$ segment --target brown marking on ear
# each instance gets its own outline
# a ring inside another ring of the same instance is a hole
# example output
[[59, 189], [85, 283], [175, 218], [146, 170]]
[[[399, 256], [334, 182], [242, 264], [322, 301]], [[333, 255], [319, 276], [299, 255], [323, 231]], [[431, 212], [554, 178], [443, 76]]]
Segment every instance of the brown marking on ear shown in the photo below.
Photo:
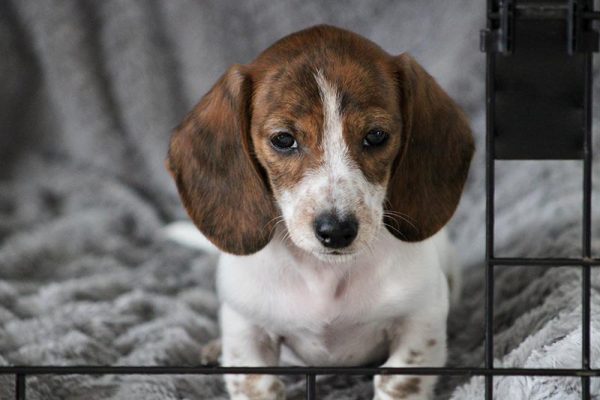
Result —
[[236, 65], [230, 68], [200, 101], [175, 131], [171, 138], [168, 156], [168, 167], [174, 178], [183, 203], [192, 220], [207, 238], [223, 251], [239, 255], [251, 254], [263, 248], [270, 240], [273, 220], [277, 214], [272, 197], [261, 170], [253, 155], [253, 144], [250, 138], [249, 130], [251, 109], [249, 100], [253, 86], [245, 67]]
[[386, 214], [385, 221], [390, 232], [402, 240], [411, 241], [421, 241], [433, 235], [446, 224], [453, 214], [458, 204], [467, 175], [474, 148], [473, 138], [467, 119], [459, 108], [426, 71], [409, 55], [403, 54], [394, 58], [397, 68], [399, 96], [403, 127], [403, 143], [388, 185], [388, 201], [386, 205], [387, 210], [402, 217]]

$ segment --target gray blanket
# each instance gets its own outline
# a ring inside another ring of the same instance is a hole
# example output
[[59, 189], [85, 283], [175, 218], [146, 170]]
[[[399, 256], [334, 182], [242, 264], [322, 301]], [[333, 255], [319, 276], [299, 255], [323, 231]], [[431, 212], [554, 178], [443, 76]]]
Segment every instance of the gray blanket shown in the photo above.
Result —
[[[483, 363], [484, 135], [484, 57], [478, 50], [478, 29], [484, 25], [484, 2], [474, 0], [446, 1], [333, 1], [320, 3], [303, 0], [271, 1], [31, 0], [3, 0], [0, 11], [0, 365], [194, 365], [200, 362], [200, 347], [218, 335], [214, 281], [215, 258], [167, 241], [161, 228], [185, 216], [163, 163], [170, 131], [229, 64], [247, 62], [278, 37], [310, 25], [325, 22], [345, 27], [371, 38], [392, 53], [410, 51], [470, 114], [478, 146], [465, 195], [449, 228], [465, 267], [465, 285], [461, 303], [449, 316], [450, 365], [479, 366]], [[497, 367], [578, 367], [580, 363], [580, 268], [499, 268], [496, 275], [495, 354]], [[497, 172], [497, 255], [574, 256], [580, 255], [581, 169], [579, 162], [502, 162]], [[225, 399], [222, 380], [212, 376], [42, 376], [28, 378], [28, 399]], [[576, 399], [580, 390], [579, 379], [514, 377], [495, 379], [497, 399]], [[369, 399], [373, 393], [368, 378], [321, 377], [318, 382], [320, 399]], [[437, 390], [440, 399], [482, 399], [482, 379], [451, 378], [441, 380]], [[592, 358], [594, 366], [600, 365], [599, 275], [593, 273]], [[13, 377], [0, 377], [0, 399], [11, 398]], [[289, 398], [299, 398], [303, 392], [303, 381], [289, 378]], [[598, 206], [594, 210], [594, 252], [600, 253]], [[593, 379], [592, 393], [600, 393], [600, 380]]]

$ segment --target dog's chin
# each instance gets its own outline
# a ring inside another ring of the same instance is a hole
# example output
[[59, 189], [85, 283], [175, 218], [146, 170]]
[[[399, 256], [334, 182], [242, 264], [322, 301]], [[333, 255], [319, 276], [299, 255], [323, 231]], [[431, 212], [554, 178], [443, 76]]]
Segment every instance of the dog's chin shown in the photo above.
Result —
[[348, 251], [342, 250], [340, 251], [312, 251], [311, 254], [321, 261], [327, 263], [334, 264], [338, 264], [350, 262], [356, 258], [360, 251]]

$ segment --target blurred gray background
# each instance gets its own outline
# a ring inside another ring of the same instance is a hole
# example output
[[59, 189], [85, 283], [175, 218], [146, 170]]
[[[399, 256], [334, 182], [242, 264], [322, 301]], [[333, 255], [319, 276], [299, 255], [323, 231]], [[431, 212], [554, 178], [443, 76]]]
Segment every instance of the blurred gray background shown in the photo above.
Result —
[[[198, 365], [201, 345], [218, 335], [214, 283], [215, 258], [168, 242], [161, 229], [172, 220], [187, 218], [163, 163], [171, 130], [231, 63], [247, 63], [274, 41], [287, 34], [318, 23], [333, 24], [363, 34], [391, 53], [410, 52], [469, 114], [478, 146], [464, 197], [449, 228], [465, 267], [465, 288], [460, 306], [449, 315], [450, 365], [479, 366], [483, 362], [484, 158], [484, 55], [478, 51], [479, 29], [485, 26], [485, 2], [473, 0], [435, 1], [317, 1], [65, 0], [5, 0], [0, 3], [0, 365], [71, 365], [88, 364], [135, 365]], [[496, 272], [496, 366], [578, 367], [580, 362], [580, 269], [515, 268]], [[580, 249], [581, 164], [570, 162], [499, 162], [497, 174], [497, 254], [516, 256], [577, 256]], [[28, 378], [28, 399], [226, 399], [220, 377], [81, 376], [41, 377]], [[580, 394], [578, 379], [512, 377], [495, 380], [498, 399], [574, 399]], [[368, 378], [322, 377], [318, 392], [323, 399], [369, 399], [373, 393]], [[443, 378], [438, 388], [438, 398], [469, 399], [483, 398], [481, 379]], [[595, 365], [600, 352], [598, 308], [599, 277], [593, 274], [592, 354]], [[13, 377], [0, 377], [0, 400], [12, 395]], [[289, 379], [289, 399], [302, 398], [302, 380]], [[599, 250], [597, 222], [594, 226], [594, 250]], [[592, 393], [600, 393], [600, 382], [592, 379]], [[595, 115], [595, 147], [598, 151], [598, 119]]]

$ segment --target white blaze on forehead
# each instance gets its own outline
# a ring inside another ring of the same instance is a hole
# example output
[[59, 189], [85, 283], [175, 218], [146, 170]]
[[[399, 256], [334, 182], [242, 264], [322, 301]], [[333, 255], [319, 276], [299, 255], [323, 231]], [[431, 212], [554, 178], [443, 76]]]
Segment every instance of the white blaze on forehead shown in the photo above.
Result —
[[343, 136], [343, 122], [340, 107], [340, 98], [337, 89], [328, 81], [325, 78], [322, 71], [318, 71], [315, 76], [320, 92], [323, 110], [323, 135], [322, 146], [324, 153], [323, 167], [330, 178], [334, 178], [349, 174], [353, 168], [353, 163], [349, 156], [349, 152]]
[[324, 152], [326, 167], [348, 167], [348, 150], [343, 137], [343, 126], [342, 117], [340, 111], [340, 99], [337, 89], [329, 82], [325, 78], [322, 72], [318, 71], [315, 78], [319, 88], [323, 109], [323, 114], [324, 118], [323, 125], [323, 138], [322, 145]]

